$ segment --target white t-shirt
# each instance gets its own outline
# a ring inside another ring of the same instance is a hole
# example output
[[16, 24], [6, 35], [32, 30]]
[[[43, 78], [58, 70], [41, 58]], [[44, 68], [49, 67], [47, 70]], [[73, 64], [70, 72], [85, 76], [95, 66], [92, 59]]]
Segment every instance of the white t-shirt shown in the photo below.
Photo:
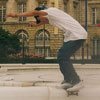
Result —
[[63, 31], [64, 33], [64, 42], [66, 42], [72, 40], [86, 39], [87, 37], [87, 33], [85, 29], [78, 23], [80, 22], [78, 22], [73, 18], [69, 15], [63, 11], [59, 9], [52, 7], [50, 8], [49, 8], [45, 10], [43, 10], [43, 11], [48, 13], [47, 17], [49, 21], [50, 24], [57, 27]]

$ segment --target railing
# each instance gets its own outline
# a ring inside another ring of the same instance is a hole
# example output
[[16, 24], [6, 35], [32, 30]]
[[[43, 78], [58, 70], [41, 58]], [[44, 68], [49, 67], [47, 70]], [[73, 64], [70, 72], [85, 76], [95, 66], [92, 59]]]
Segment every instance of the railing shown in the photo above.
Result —
[[[91, 44], [90, 42], [91, 45], [85, 43], [84, 46], [73, 55], [72, 56], [71, 58], [74, 63], [100, 63], [100, 39], [96, 40], [97, 39], [93, 40], [95, 39], [91, 40]], [[52, 52], [47, 52], [47, 51], [45, 52], [46, 54], [49, 53], [48, 55], [50, 56], [45, 56], [44, 58], [44, 55], [40, 54], [30, 54], [32, 55], [28, 54], [26, 55], [25, 51], [24, 54], [24, 63], [57, 63], [57, 59], [56, 58], [58, 57], [56, 57], [58, 49], [54, 49], [56, 50]], [[11, 55], [7, 57], [4, 58], [3, 56], [1, 57], [0, 55], [0, 63], [23, 63], [23, 58], [22, 54], [17, 55], [19, 54], [15, 55]]]

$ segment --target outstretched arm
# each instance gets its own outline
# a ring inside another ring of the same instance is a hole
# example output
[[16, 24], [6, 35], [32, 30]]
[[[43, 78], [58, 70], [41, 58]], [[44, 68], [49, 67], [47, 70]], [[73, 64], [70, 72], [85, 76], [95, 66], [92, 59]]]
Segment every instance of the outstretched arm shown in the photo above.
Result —
[[7, 17], [24, 17], [37, 16], [46, 16], [47, 14], [47, 13], [42, 11], [38, 11], [34, 10], [34, 11], [27, 12], [16, 14], [18, 13], [10, 13], [5, 16]]

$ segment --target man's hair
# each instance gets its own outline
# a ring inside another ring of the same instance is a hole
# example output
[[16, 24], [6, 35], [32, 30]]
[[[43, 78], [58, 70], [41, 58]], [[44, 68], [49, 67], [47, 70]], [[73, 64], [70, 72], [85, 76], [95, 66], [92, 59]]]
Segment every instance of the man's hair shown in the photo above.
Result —
[[[33, 10], [37, 10], [38, 11], [47, 9], [47, 7], [43, 5], [41, 5], [37, 7]], [[40, 23], [39, 16], [34, 16], [35, 20], [36, 18], [36, 23], [39, 24]]]
[[43, 5], [41, 5], [37, 7], [34, 9], [38, 11], [47, 9], [47, 7]]

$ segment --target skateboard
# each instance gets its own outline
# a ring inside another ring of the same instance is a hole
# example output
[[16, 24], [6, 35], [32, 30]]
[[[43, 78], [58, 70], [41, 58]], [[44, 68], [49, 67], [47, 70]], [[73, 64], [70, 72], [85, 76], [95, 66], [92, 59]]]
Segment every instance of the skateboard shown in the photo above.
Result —
[[66, 90], [68, 95], [67, 94], [68, 98], [70, 95], [74, 95], [78, 96], [79, 90], [74, 90], [72, 91]]
[[66, 90], [68, 95], [68, 96], [73, 95], [79, 96], [78, 95], [79, 91], [85, 86], [80, 86], [82, 87], [79, 87], [75, 89], [70, 88]]

